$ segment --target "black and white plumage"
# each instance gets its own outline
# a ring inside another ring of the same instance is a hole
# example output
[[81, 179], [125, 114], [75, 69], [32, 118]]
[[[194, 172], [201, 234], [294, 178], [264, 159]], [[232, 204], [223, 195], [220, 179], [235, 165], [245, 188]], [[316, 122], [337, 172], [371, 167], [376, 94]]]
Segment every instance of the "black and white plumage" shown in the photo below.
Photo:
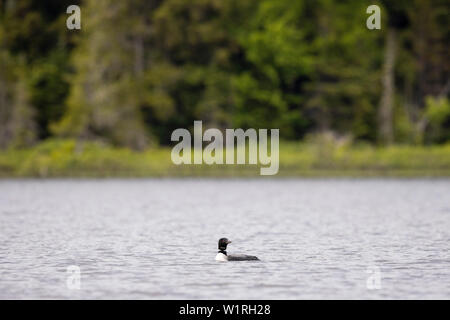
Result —
[[228, 255], [226, 251], [227, 247], [227, 245], [231, 243], [231, 241], [226, 238], [220, 238], [218, 244], [218, 248], [219, 250], [216, 256], [215, 260], [218, 261], [242, 261], [259, 260], [256, 256], [246, 255], [241, 254], [237, 255]]

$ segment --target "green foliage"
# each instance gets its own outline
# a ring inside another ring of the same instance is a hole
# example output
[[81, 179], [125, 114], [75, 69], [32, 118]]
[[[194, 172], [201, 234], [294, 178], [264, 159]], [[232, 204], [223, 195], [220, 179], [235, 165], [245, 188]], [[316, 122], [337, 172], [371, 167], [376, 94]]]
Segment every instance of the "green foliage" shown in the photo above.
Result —
[[50, 136], [50, 125], [60, 120], [65, 111], [65, 105], [64, 101], [68, 95], [69, 85], [67, 79], [69, 75], [67, 63], [68, 55], [63, 51], [54, 50], [49, 57], [40, 62], [36, 63], [32, 66], [28, 80], [28, 85], [30, 89], [30, 102], [35, 108], [37, 115], [36, 121], [39, 128], [39, 138], [44, 139]]
[[426, 102], [426, 106], [425, 115], [429, 122], [429, 136], [427, 137], [429, 141], [445, 142], [450, 140], [450, 103], [449, 99], [445, 98], [439, 98], [427, 97]]
[[35, 142], [36, 134], [36, 130], [34, 120], [35, 115], [34, 111], [30, 105], [29, 93], [24, 80], [24, 76], [23, 65], [15, 62], [9, 54], [0, 47], [0, 148], [15, 147], [22, 147], [29, 146]]
[[[81, 142], [73, 140], [58, 140], [52, 139], [27, 150], [10, 149], [0, 152], [0, 177], [7, 177], [129, 177], [204, 177], [208, 176], [217, 177], [251, 176], [259, 178], [259, 165], [194, 165], [176, 166], [170, 160], [171, 149], [163, 147], [151, 148], [144, 152], [137, 152], [124, 148], [116, 148], [97, 142]], [[385, 148], [376, 148], [368, 145], [354, 144], [347, 138], [337, 138], [329, 133], [310, 138], [308, 143], [297, 143], [281, 141], [280, 148], [280, 168], [277, 176], [290, 176], [402, 176], [450, 176], [450, 145], [427, 147], [400, 146]]]
[[[154, 145], [169, 145], [171, 132], [178, 127], [190, 128], [194, 120], [202, 120], [205, 127], [230, 128], [280, 128], [281, 138], [288, 140], [301, 140], [318, 132], [350, 137], [357, 142], [375, 143], [381, 127], [377, 117], [383, 92], [389, 92], [381, 85], [383, 66], [386, 60], [384, 52], [388, 31], [395, 30], [392, 94], [396, 100], [393, 119], [383, 121], [392, 125], [396, 143], [445, 143], [449, 141], [447, 107], [434, 107], [436, 97], [448, 97], [449, 61], [447, 52], [449, 43], [448, 6], [446, 0], [375, 1], [381, 8], [382, 30], [366, 29], [367, 8], [373, 1], [341, 0], [166, 0], [146, 1], [84, 0], [78, 1], [0, 0], [0, 148], [29, 146], [38, 141], [57, 138], [67, 138], [79, 141], [93, 141], [141, 151]], [[82, 29], [78, 31], [66, 29], [66, 7], [77, 3], [81, 8]]]
[[76, 73], [72, 80], [72, 90], [68, 99], [68, 107], [67, 112], [62, 120], [53, 126], [53, 131], [57, 134], [64, 136], [73, 136], [80, 139], [104, 139], [118, 145], [126, 145], [140, 150], [147, 145], [148, 136], [145, 130], [139, 106], [139, 75], [142, 71], [138, 60], [133, 58], [141, 43], [142, 34], [145, 30], [142, 25], [145, 12], [141, 12], [138, 7], [133, 7], [138, 1], [122, 2], [103, 0], [98, 1], [87, 1], [83, 17], [83, 26], [87, 29], [86, 36], [81, 39], [77, 49], [74, 53], [74, 62]]

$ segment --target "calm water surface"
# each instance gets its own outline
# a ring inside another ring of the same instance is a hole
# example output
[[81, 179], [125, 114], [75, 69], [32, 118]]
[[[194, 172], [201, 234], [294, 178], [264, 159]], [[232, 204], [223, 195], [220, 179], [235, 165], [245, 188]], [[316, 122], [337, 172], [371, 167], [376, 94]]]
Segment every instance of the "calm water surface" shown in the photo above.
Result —
[[[178, 299], [296, 299], [311, 298], [374, 299], [450, 298], [450, 180], [256, 180], [6, 180], [0, 181], [0, 299], [56, 298], [89, 299], [95, 298]], [[234, 241], [227, 252], [252, 254], [260, 257], [261, 262], [214, 262], [218, 239], [223, 235]], [[66, 286], [69, 265], [79, 266], [81, 271], [81, 290], [71, 290]], [[380, 289], [368, 289], [373, 281], [380, 278]]]

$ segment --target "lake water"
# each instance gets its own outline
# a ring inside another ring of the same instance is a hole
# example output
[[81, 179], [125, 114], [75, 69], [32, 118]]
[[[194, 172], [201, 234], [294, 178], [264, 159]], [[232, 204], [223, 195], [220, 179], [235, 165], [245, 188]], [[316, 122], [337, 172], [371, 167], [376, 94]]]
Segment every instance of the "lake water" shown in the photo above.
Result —
[[[252, 180], [161, 180], [0, 180], [0, 299], [67, 299], [307, 299], [377, 299], [450, 298], [450, 180], [343, 179], [295, 180], [258, 179]], [[227, 237], [233, 241], [227, 252], [257, 255], [261, 261], [233, 262], [216, 262], [217, 239]], [[71, 289], [77, 278], [67, 284], [69, 266], [78, 266], [80, 270], [80, 289]]]

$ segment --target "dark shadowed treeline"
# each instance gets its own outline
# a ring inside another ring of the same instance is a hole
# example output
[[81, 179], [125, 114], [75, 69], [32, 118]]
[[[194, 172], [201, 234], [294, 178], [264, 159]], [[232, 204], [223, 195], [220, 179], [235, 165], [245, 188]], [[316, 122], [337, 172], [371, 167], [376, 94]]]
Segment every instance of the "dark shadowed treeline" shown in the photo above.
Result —
[[[191, 128], [194, 120], [203, 120], [205, 126], [224, 128], [280, 128], [281, 139], [300, 140], [312, 135], [325, 132], [359, 141], [382, 144], [438, 144], [450, 141], [449, 68], [449, 0], [374, 1], [348, 0], [133, 0], [127, 1], [105, 0], [0, 0], [0, 148], [25, 147], [52, 137], [68, 137], [80, 140], [97, 140], [111, 144], [140, 150], [152, 145], [169, 143], [171, 131], [179, 127]], [[382, 30], [368, 30], [366, 7], [375, 3], [381, 7]], [[81, 30], [68, 30], [66, 9], [71, 3], [81, 6]]]

